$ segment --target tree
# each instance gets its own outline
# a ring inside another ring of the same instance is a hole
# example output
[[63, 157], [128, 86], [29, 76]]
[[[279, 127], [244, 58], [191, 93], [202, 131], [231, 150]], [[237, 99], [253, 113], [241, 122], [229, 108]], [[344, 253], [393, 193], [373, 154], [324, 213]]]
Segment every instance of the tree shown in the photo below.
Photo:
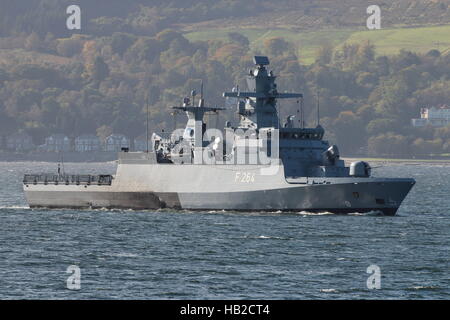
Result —
[[99, 137], [101, 141], [105, 141], [107, 137], [113, 133], [113, 131], [111, 127], [106, 125], [102, 125], [101, 127], [97, 128], [96, 132], [98, 137]]
[[3, 134], [3, 136], [11, 134], [15, 131], [17, 130], [18, 124], [16, 118], [12, 117], [7, 114], [3, 108], [5, 107], [0, 102], [0, 138]]
[[25, 47], [27, 50], [34, 51], [38, 51], [41, 47], [41, 42], [40, 38], [38, 34], [34, 32], [33, 32], [26, 38], [25, 43]]
[[433, 50], [428, 51], [426, 55], [426, 56], [431, 57], [437, 58], [441, 56], [441, 52], [440, 51], [436, 49], [431, 49]]
[[289, 50], [290, 46], [290, 45], [284, 38], [279, 37], [275, 37], [271, 38], [265, 39], [263, 44], [266, 52], [270, 55], [276, 57], [284, 54]]
[[84, 42], [81, 38], [72, 36], [72, 38], [60, 39], [57, 44], [56, 49], [58, 54], [65, 57], [72, 57], [77, 54], [81, 53], [83, 46]]
[[[360, 118], [355, 114], [351, 111], [344, 111], [338, 114], [340, 115], [333, 121], [333, 132], [337, 139], [337, 141], [342, 149], [343, 150], [349, 152], [356, 152], [365, 142], [364, 138], [364, 133], [363, 124]], [[349, 137], [353, 137], [350, 140]]]
[[93, 64], [88, 68], [91, 78], [96, 81], [102, 81], [109, 76], [110, 72], [108, 65], [105, 62], [102, 57], [98, 56], [95, 59]]
[[376, 136], [370, 137], [368, 141], [368, 150], [369, 154], [377, 156], [383, 155], [394, 156], [403, 156], [409, 154], [410, 152], [409, 144], [407, 138], [404, 136], [390, 132]]
[[345, 68], [353, 68], [353, 66], [356, 62], [357, 58], [357, 54], [359, 49], [359, 45], [354, 43], [349, 44], [345, 43], [342, 48], [342, 50], [339, 54], [339, 56], [342, 61], [342, 66]]
[[228, 37], [230, 40], [231, 41], [236, 43], [239, 45], [244, 47], [248, 47], [250, 43], [250, 42], [248, 39], [248, 38], [241, 34], [236, 32], [230, 32], [229, 34], [228, 32]]
[[443, 140], [439, 138], [432, 140], [425, 140], [422, 138], [418, 138], [413, 142], [412, 146], [412, 150], [414, 154], [422, 155], [439, 154], [443, 152], [444, 142]]
[[400, 70], [415, 64], [416, 65], [417, 65], [421, 64], [421, 60], [419, 56], [416, 53], [402, 49], [399, 54], [399, 55], [393, 57], [393, 61], [392, 65], [396, 70]]
[[361, 44], [358, 48], [357, 53], [357, 65], [359, 69], [367, 69], [370, 63], [374, 60], [375, 54], [375, 49], [374, 45], [369, 42], [371, 41], [366, 41]]
[[375, 119], [370, 121], [366, 128], [366, 131], [371, 135], [376, 135], [384, 133], [390, 130], [395, 127], [395, 125], [396, 121], [392, 119], [385, 119], [381, 118], [383, 119]]
[[61, 110], [61, 108], [59, 104], [54, 97], [47, 97], [42, 100], [42, 116], [46, 123], [50, 124], [53, 128], [58, 127], [58, 119], [59, 113]]
[[332, 44], [327, 43], [319, 48], [316, 53], [316, 63], [321, 64], [330, 64], [332, 61], [333, 51], [333, 47], [330, 45]]
[[381, 94], [381, 98], [382, 99], [378, 100], [376, 108], [377, 112], [385, 117], [396, 117], [400, 116], [403, 110], [404, 104], [406, 100], [409, 95], [408, 85], [403, 77], [394, 77], [394, 76], [380, 84]]
[[181, 41], [181, 42], [185, 44], [188, 43], [187, 39], [180, 33], [176, 31], [169, 29], [167, 29], [162, 31], [156, 35], [156, 38], [160, 43], [163, 47], [162, 50], [167, 50], [169, 46], [173, 41], [177, 39]]
[[450, 140], [450, 124], [449, 126], [438, 128], [435, 129], [434, 133], [434, 137], [437, 138], [441, 138], [446, 140]]
[[161, 45], [156, 39], [152, 38], [140, 38], [125, 52], [124, 57], [125, 61], [132, 63], [147, 61], [153, 63], [159, 55], [162, 49]]
[[25, 111], [29, 109], [32, 105], [41, 105], [42, 95], [39, 91], [32, 89], [26, 89], [20, 93], [17, 99], [17, 105], [19, 109], [20, 110]]
[[118, 54], [122, 56], [133, 44], [136, 40], [136, 37], [132, 35], [124, 33], [115, 32], [112, 36], [111, 41], [111, 47], [114, 53]]
[[45, 51], [46, 52], [50, 52], [55, 53], [56, 51], [57, 42], [53, 33], [49, 32], [48, 32], [45, 37], [44, 40], [44, 48], [41, 49]]

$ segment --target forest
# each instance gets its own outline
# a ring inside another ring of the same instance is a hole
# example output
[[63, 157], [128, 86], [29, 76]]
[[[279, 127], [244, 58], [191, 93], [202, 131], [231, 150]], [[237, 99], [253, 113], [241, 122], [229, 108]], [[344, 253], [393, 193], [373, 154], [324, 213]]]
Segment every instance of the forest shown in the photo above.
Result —
[[[183, 1], [136, 0], [130, 1], [79, 1], [84, 21], [82, 30], [69, 30], [65, 27], [67, 15], [65, 11], [70, 1], [43, 0], [30, 2], [2, 0], [0, 15], [0, 137], [22, 132], [32, 135], [35, 145], [41, 144], [49, 134], [63, 133], [70, 137], [88, 133], [104, 137], [112, 133], [122, 133], [133, 139], [145, 133], [147, 101], [149, 105], [150, 131], [172, 130], [183, 125], [185, 115], [172, 115], [171, 106], [179, 105], [192, 89], [199, 91], [202, 81], [204, 85], [206, 104], [226, 107], [222, 93], [238, 85], [244, 89], [245, 74], [252, 65], [252, 56], [258, 54], [270, 56], [271, 68], [278, 77], [278, 89], [283, 92], [304, 92], [307, 125], [316, 126], [316, 104], [320, 104], [320, 123], [326, 130], [326, 139], [339, 146], [343, 153], [350, 155], [401, 156], [450, 155], [450, 127], [411, 127], [411, 119], [420, 117], [420, 107], [450, 104], [450, 55], [447, 49], [431, 49], [421, 53], [404, 50], [389, 56], [377, 54], [377, 48], [369, 41], [335, 46], [325, 43], [316, 51], [314, 64], [303, 64], [296, 48], [282, 36], [267, 38], [255, 50], [246, 36], [238, 32], [229, 32], [225, 39], [189, 40], [178, 25], [230, 17], [246, 17], [277, 10], [271, 2], [251, 0]], [[208, 126], [222, 125], [227, 118], [237, 119], [235, 107], [227, 105], [228, 109], [216, 118], [210, 116]], [[297, 114], [298, 106], [295, 101], [280, 101], [279, 114], [282, 121], [290, 114]], [[315, 10], [315, 1], [302, 1], [303, 10]], [[296, 1], [282, 0], [277, 5], [294, 6]], [[441, 7], [448, 14], [448, 7]]]

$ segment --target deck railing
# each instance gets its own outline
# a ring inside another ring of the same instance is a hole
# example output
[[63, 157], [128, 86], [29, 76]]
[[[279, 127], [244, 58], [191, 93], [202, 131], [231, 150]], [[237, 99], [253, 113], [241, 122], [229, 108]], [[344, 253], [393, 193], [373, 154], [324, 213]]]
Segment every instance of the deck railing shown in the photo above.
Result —
[[23, 180], [23, 184], [52, 184], [56, 185], [60, 184], [71, 185], [111, 185], [113, 179], [112, 175], [83, 175], [51, 174], [25, 174]]

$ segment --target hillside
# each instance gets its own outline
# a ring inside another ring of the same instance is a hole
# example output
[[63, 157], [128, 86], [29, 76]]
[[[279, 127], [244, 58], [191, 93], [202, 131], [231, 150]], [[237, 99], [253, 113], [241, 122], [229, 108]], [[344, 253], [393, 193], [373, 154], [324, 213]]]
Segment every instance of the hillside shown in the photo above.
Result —
[[433, 49], [444, 50], [450, 47], [450, 1], [398, 1], [382, 2], [378, 4], [381, 8], [382, 30], [367, 30], [366, 25], [366, 8], [374, 2], [368, 1], [360, 1], [344, 0], [342, 1], [302, 1], [297, 4], [284, 3], [269, 13], [264, 12], [244, 18], [233, 18], [213, 20], [196, 23], [176, 25], [179, 29], [183, 31], [188, 39], [195, 40], [227, 39], [228, 32], [236, 32], [244, 35], [250, 40], [252, 49], [260, 50], [265, 39], [276, 37], [282, 37], [291, 42], [296, 49], [301, 62], [308, 64], [314, 63], [315, 54], [319, 48], [325, 45], [339, 47], [346, 43], [361, 43], [361, 41], [369, 41], [375, 45], [378, 55], [390, 55], [398, 53], [402, 49], [423, 53]]
[[368, 6], [376, 4], [381, 8], [382, 27], [387, 28], [395, 26], [434, 25], [450, 23], [450, 0], [398, 0], [373, 2], [366, 0], [281, 0], [276, 3], [262, 0], [258, 6], [244, 17], [240, 15], [217, 19], [210, 19], [196, 23], [180, 24], [181, 28], [186, 31], [198, 31], [209, 29], [238, 27], [246, 29], [251, 28], [282, 29], [311, 30], [360, 28], [365, 27], [367, 16], [366, 10]]
[[252, 48], [256, 51], [261, 50], [264, 40], [276, 37], [281, 37], [291, 42], [296, 49], [301, 63], [308, 64], [312, 64], [315, 60], [316, 53], [319, 48], [325, 45], [331, 45], [337, 48], [341, 47], [345, 44], [356, 43], [361, 43], [365, 41], [370, 41], [376, 48], [377, 55], [391, 55], [399, 53], [403, 49], [421, 53], [425, 53], [432, 49], [445, 50], [450, 48], [450, 24], [448, 25], [408, 27], [403, 26], [387, 28], [380, 30], [368, 30], [363, 28], [353, 29], [322, 30], [318, 31], [305, 30], [301, 31], [290, 28], [281, 28], [277, 29], [263, 28], [220, 28], [195, 31], [186, 33], [185, 36], [192, 41], [220, 39], [227, 40], [229, 32], [237, 32], [243, 34], [250, 40]]
[[[277, 2], [254, 0], [180, 0], [167, 2], [162, 0], [132, 0], [125, 2], [117, 0], [79, 1], [84, 17], [82, 31], [70, 31], [65, 28], [65, 6], [72, 2], [64, 0], [11, 1], [0, 0], [3, 9], [0, 13], [0, 138], [0, 150], [7, 135], [22, 132], [32, 135], [34, 144], [42, 144], [45, 137], [53, 133], [63, 133], [71, 137], [86, 133], [104, 137], [112, 132], [125, 134], [132, 139], [145, 133], [145, 102], [149, 98], [151, 131], [170, 130], [185, 120], [183, 114], [173, 118], [169, 106], [179, 104], [182, 98], [203, 81], [208, 104], [223, 105], [222, 92], [236, 85], [244, 86], [243, 75], [252, 64], [251, 58], [255, 53], [269, 55], [281, 91], [304, 91], [307, 122], [314, 125], [316, 98], [319, 91], [321, 106], [321, 122], [327, 129], [327, 139], [341, 147], [343, 152], [385, 155], [415, 155], [446, 154], [450, 153], [450, 128], [411, 128], [410, 119], [419, 116], [420, 107], [450, 104], [450, 46], [449, 1], [416, 1], [396, 0], [382, 3], [382, 30], [368, 31], [365, 27], [367, 1], [281, 0]], [[281, 119], [298, 111], [298, 105], [290, 101], [279, 103]], [[235, 110], [230, 108], [222, 116], [210, 118], [210, 125], [222, 125], [227, 117], [236, 120]]]

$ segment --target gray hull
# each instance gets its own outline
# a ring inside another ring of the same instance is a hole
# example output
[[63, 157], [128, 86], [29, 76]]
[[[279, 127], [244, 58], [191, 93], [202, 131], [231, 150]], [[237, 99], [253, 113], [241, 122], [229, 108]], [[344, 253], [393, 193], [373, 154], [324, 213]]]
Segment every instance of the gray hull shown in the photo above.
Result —
[[[153, 165], [119, 164], [118, 173], [111, 186], [83, 185], [24, 185], [25, 194], [30, 207], [67, 208], [98, 208], [149, 209], [167, 208], [197, 210], [264, 211], [296, 211], [345, 213], [354, 212], [380, 211], [388, 215], [394, 215], [402, 202], [414, 184], [414, 179], [366, 178], [303, 178], [285, 181], [283, 170], [271, 175], [260, 175], [260, 166], [235, 166], [231, 167], [223, 166], [165, 165]], [[251, 178], [242, 179], [246, 175]]]

